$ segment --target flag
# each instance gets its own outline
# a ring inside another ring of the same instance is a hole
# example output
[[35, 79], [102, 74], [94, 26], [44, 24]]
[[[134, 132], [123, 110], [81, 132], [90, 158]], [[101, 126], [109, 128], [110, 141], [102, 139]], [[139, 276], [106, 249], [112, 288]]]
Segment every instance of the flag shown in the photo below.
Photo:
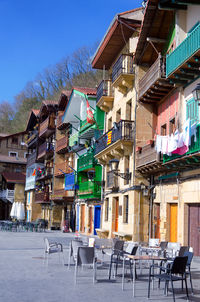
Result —
[[90, 106], [88, 101], [86, 98], [87, 110], [87, 121], [89, 124], [93, 124], [95, 121], [94, 120], [94, 116], [92, 110], [91, 111]]
[[107, 135], [107, 145], [109, 145], [111, 143], [112, 139], [112, 131], [109, 131]]
[[32, 174], [32, 176], [36, 176], [36, 170], [35, 168]]

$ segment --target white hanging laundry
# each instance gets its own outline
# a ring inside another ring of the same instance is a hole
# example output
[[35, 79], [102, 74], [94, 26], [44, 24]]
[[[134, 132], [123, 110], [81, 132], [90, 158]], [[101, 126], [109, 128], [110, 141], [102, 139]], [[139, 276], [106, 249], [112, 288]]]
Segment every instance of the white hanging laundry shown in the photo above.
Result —
[[186, 120], [186, 121], [183, 126], [183, 139], [184, 145], [188, 147], [191, 139], [190, 119]]
[[168, 136], [162, 136], [161, 138], [162, 142], [162, 146], [161, 151], [163, 154], [168, 154]]
[[15, 201], [12, 205], [12, 206], [11, 210], [10, 215], [12, 218], [16, 218], [17, 216], [17, 205]]
[[159, 135], [156, 136], [156, 141], [155, 148], [157, 152], [158, 153], [162, 151], [162, 137]]
[[177, 136], [176, 136], [172, 134], [171, 134], [168, 139], [168, 153], [170, 153], [177, 149]]

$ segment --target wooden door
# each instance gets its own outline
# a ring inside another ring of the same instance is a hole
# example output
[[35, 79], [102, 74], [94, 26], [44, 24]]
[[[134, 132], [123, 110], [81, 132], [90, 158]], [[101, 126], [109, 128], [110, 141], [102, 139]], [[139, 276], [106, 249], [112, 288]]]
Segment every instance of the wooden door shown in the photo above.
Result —
[[92, 228], [93, 216], [92, 218], [93, 214], [92, 216], [93, 208], [91, 207], [89, 207], [89, 226], [88, 233], [91, 233], [92, 232]]
[[118, 224], [119, 210], [119, 201], [118, 197], [116, 198], [115, 199], [115, 220], [114, 231], [117, 232], [118, 232]]
[[189, 208], [189, 245], [193, 248], [195, 257], [196, 256], [200, 256], [200, 204], [196, 204], [194, 205], [190, 205]]
[[83, 232], [85, 231], [85, 205], [81, 205], [81, 227], [80, 231]]
[[154, 204], [154, 232], [155, 236], [154, 234], [155, 238], [156, 238], [160, 239], [160, 204]]
[[173, 242], [177, 242], [177, 217], [178, 205], [176, 204], [170, 204], [170, 241]]

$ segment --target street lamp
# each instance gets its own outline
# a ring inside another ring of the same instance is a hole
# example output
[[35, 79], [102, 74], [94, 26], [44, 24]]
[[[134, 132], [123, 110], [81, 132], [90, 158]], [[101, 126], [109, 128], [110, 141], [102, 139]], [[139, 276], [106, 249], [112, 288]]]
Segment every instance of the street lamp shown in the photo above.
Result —
[[111, 159], [109, 162], [110, 171], [114, 173], [114, 175], [118, 176], [124, 179], [129, 180], [131, 179], [131, 173], [128, 172], [124, 173], [119, 173], [118, 170], [119, 164], [119, 160], [117, 159]]
[[196, 102], [200, 102], [200, 84], [199, 82], [193, 91], [192, 91], [194, 99]]

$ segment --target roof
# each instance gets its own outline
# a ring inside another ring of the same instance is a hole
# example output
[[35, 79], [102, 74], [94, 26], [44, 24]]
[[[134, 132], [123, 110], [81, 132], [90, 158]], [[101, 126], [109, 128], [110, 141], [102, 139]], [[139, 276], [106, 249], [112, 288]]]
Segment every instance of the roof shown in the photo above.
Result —
[[5, 137], [9, 135], [11, 134], [6, 133], [8, 134], [4, 133], [0, 133], [0, 138]]
[[47, 106], [49, 106], [53, 105], [53, 106], [58, 104], [58, 101], [56, 100], [43, 100], [42, 103], [43, 104]]
[[170, 10], [162, 10], [158, 8], [159, 0], [148, 0], [145, 10], [142, 24], [135, 54], [134, 61], [137, 64], [146, 64], [151, 65], [158, 58], [158, 54], [152, 46], [147, 40], [147, 38], [151, 38], [152, 43], [159, 53], [163, 53], [162, 52], [167, 41], [170, 30], [173, 25], [174, 16], [174, 12]]
[[138, 32], [140, 27], [143, 16], [142, 12], [142, 8], [137, 8], [132, 10], [121, 13], [116, 15], [112, 21], [97, 50], [92, 60], [92, 67], [98, 69], [103, 69], [105, 65], [105, 69], [109, 69], [116, 58], [127, 42], [128, 42], [129, 38], [133, 36], [134, 32]]
[[21, 184], [25, 183], [26, 178], [25, 174], [18, 172], [3, 172], [2, 175], [2, 177], [4, 177], [7, 183], [23, 183]]
[[11, 163], [18, 164], [22, 164], [26, 165], [27, 161], [27, 159], [26, 158], [22, 158], [18, 157], [18, 158], [10, 156], [5, 155], [1, 155], [0, 153], [0, 162]]
[[71, 95], [71, 91], [69, 90], [62, 90], [60, 94], [60, 96], [58, 102], [59, 110], [60, 110], [64, 111], [69, 99], [70, 95]]
[[29, 114], [27, 121], [26, 131], [27, 131], [34, 127], [37, 122], [37, 117], [39, 114], [40, 110], [38, 109], [32, 109]]
[[97, 90], [96, 88], [81, 87], [73, 87], [73, 89], [85, 94], [86, 95], [92, 95], [96, 96]]
[[9, 137], [21, 135], [26, 133], [26, 131], [21, 131], [23, 132], [12, 133], [14, 134], [9, 134], [2, 136], [0, 136], [0, 139], [4, 139]]

